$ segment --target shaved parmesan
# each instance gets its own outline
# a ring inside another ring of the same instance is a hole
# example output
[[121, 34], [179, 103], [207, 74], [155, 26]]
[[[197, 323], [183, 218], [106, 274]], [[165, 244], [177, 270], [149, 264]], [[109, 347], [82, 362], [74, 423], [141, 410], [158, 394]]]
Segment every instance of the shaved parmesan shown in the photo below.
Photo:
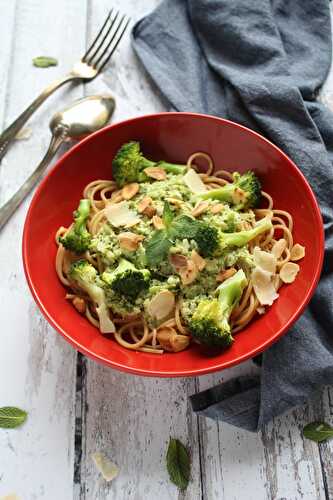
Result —
[[140, 221], [135, 211], [129, 209], [127, 200], [122, 202], [109, 205], [105, 210], [106, 217], [111, 224], [115, 227], [134, 225]]
[[264, 306], [258, 306], [256, 309], [256, 310], [260, 315], [265, 314], [266, 311]]
[[96, 452], [91, 455], [91, 456], [96, 466], [96, 467], [102, 475], [104, 479], [108, 482], [112, 480], [119, 474], [119, 470], [118, 466], [109, 460], [105, 455], [100, 452]]
[[298, 273], [300, 268], [299, 265], [292, 262], [288, 262], [282, 266], [279, 276], [284, 283], [292, 283], [295, 279]]
[[272, 248], [272, 254], [275, 255], [276, 259], [280, 258], [286, 248], [287, 244], [287, 241], [284, 239], [279, 239], [279, 240], [275, 242]]
[[272, 282], [272, 273], [271, 273], [258, 267], [253, 270], [252, 275], [252, 280], [255, 293], [261, 305], [272, 305], [273, 303], [279, 296], [276, 291]]
[[204, 193], [208, 190], [207, 189], [204, 183], [199, 175], [193, 169], [189, 169], [183, 178], [183, 181], [191, 191], [195, 194], [200, 194]]
[[276, 257], [272, 254], [264, 251], [259, 248], [260, 247], [255, 247], [253, 253], [255, 264], [262, 269], [271, 273], [274, 274], [276, 270], [276, 265], [277, 261]]
[[100, 327], [100, 332], [104, 334], [110, 333], [114, 333], [115, 331], [115, 326], [111, 319], [110, 320], [108, 309], [106, 305], [105, 304], [101, 304], [100, 306], [96, 308], [96, 311], [99, 319]]

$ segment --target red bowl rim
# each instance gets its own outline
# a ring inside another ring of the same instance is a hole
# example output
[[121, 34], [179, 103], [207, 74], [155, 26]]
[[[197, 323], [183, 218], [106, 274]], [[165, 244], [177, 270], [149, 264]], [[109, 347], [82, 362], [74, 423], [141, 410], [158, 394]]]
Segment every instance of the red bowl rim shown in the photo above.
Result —
[[[153, 114], [143, 115], [118, 122], [107, 126], [91, 134], [76, 144], [60, 157], [52, 168], [41, 182], [34, 194], [27, 213], [24, 225], [22, 241], [22, 253], [24, 270], [28, 285], [35, 301], [44, 316], [51, 326], [57, 331], [75, 348], [83, 354], [107, 366], [132, 374], [151, 377], [176, 377], [199, 376], [225, 369], [243, 362], [263, 352], [280, 338], [300, 316], [309, 302], [319, 281], [324, 257], [324, 231], [320, 209], [315, 196], [308, 182], [303, 174], [293, 161], [279, 148], [270, 141], [258, 133], [244, 126], [233, 121], [207, 114], [187, 112], [163, 112]], [[47, 311], [34, 285], [29, 266], [27, 238], [33, 210], [49, 178], [56, 169], [61, 168], [63, 161], [86, 142], [90, 141], [107, 130], [123, 126], [129, 123], [142, 120], [156, 119], [171, 116], [202, 117], [212, 120], [230, 124], [235, 127], [244, 130], [253, 135], [260, 141], [267, 143], [282, 155], [294, 170], [295, 174], [300, 178], [307, 195], [315, 208], [315, 215], [320, 223], [318, 229], [318, 236], [320, 244], [320, 250], [319, 257], [316, 263], [315, 271], [311, 286], [307, 293], [303, 302], [295, 311], [286, 324], [277, 331], [275, 335], [249, 352], [229, 361], [204, 368], [197, 368], [184, 371], [149, 371], [145, 369], [130, 367], [96, 354], [80, 343], [73, 340], [70, 336]]]

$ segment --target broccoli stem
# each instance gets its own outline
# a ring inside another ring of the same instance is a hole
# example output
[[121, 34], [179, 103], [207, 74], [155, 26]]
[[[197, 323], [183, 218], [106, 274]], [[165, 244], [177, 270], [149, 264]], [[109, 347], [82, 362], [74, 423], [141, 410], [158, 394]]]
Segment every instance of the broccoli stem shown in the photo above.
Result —
[[218, 296], [218, 302], [220, 310], [220, 314], [223, 318], [223, 325], [224, 323], [226, 328], [230, 330], [229, 319], [232, 312], [234, 308], [238, 303], [242, 295], [243, 291], [247, 284], [247, 280], [245, 274], [243, 270], [239, 270], [235, 275], [226, 280], [217, 288]]
[[205, 200], [210, 199], [222, 201], [232, 204], [234, 204], [235, 191], [237, 187], [236, 185], [232, 183], [228, 183], [220, 188], [213, 189], [208, 191], [204, 193], [197, 196]]
[[245, 245], [250, 241], [257, 237], [259, 235], [266, 231], [269, 231], [273, 226], [271, 220], [266, 217], [260, 220], [255, 226], [255, 227], [249, 230], [232, 233], [220, 233], [221, 242], [223, 246], [232, 246], [241, 247]]
[[156, 167], [160, 167], [164, 169], [167, 172], [175, 174], [183, 174], [185, 173], [187, 168], [186, 165], [176, 164], [171, 163], [163, 161], [160, 161], [155, 164]]

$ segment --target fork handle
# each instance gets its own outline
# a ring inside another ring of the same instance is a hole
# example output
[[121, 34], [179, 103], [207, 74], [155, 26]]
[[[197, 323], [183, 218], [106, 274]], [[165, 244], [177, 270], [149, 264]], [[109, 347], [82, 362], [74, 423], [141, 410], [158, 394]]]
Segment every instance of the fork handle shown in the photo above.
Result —
[[78, 77], [71, 74], [69, 74], [64, 77], [56, 80], [43, 90], [43, 92], [27, 107], [9, 127], [4, 130], [0, 136], [0, 162], [6, 153], [9, 146], [19, 131], [25, 124], [32, 115], [50, 95], [54, 92], [60, 87], [66, 83], [72, 80], [78, 79]]
[[54, 155], [66, 138], [66, 129], [60, 126], [55, 130], [48, 149], [44, 157], [37, 167], [23, 184], [16, 192], [0, 209], [0, 231], [22, 202], [39, 180], [49, 164]]

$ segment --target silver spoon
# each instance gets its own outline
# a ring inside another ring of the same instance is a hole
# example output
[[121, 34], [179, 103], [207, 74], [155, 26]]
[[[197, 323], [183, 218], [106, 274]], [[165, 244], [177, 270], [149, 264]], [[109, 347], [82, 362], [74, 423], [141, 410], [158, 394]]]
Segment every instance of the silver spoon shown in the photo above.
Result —
[[115, 106], [115, 102], [113, 98], [109, 96], [90, 96], [76, 101], [61, 112], [57, 112], [50, 121], [50, 128], [52, 135], [49, 147], [44, 157], [33, 173], [29, 177], [21, 187], [0, 209], [0, 231], [27, 195], [39, 180], [42, 176], [54, 155], [63, 142], [71, 140], [79, 140], [88, 135], [102, 128], [107, 124], [113, 113]]

